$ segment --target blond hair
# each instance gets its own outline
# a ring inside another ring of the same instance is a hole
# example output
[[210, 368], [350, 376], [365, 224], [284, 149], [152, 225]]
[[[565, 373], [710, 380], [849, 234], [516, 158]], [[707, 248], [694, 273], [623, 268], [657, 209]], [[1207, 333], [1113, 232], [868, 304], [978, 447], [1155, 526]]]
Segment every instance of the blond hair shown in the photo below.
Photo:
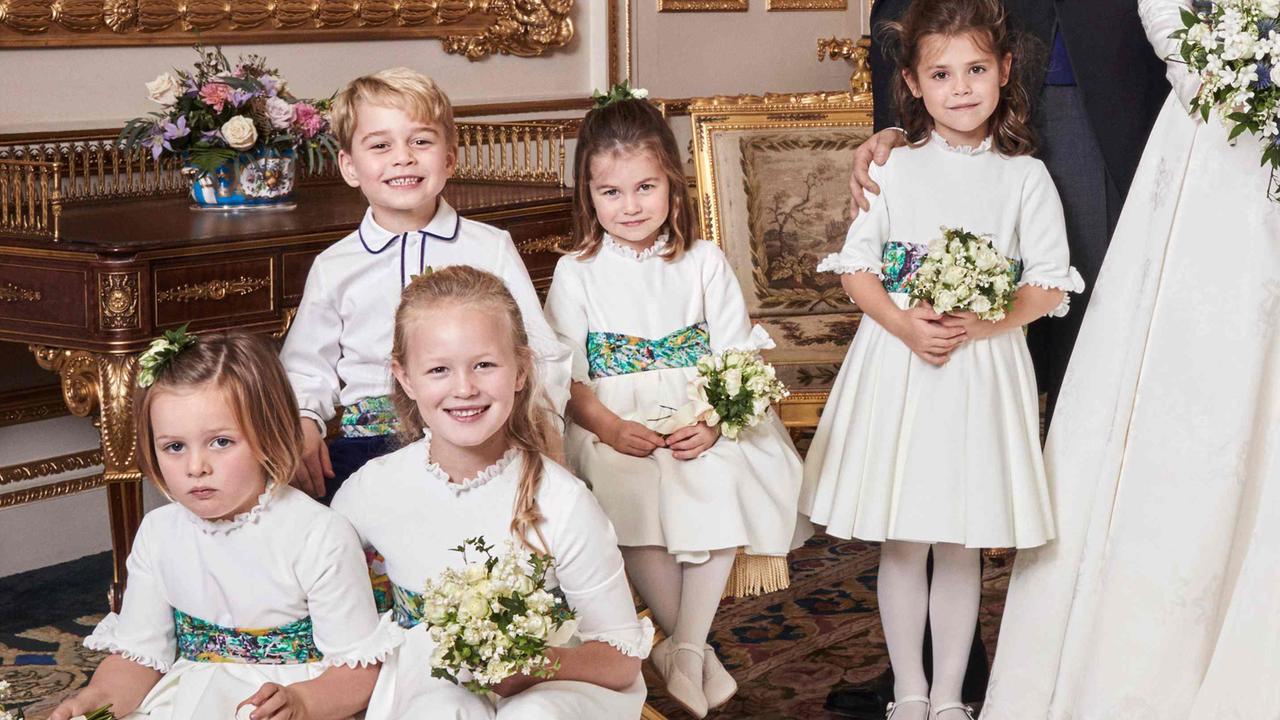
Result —
[[132, 396], [139, 468], [168, 496], [168, 488], [160, 471], [150, 410], [156, 395], [177, 389], [211, 385], [221, 390], [228, 399], [236, 421], [269, 480], [277, 489], [289, 484], [300, 461], [302, 450], [302, 433], [295, 398], [275, 349], [263, 338], [241, 331], [201, 334], [194, 344], [182, 350], [166, 365], [152, 386], [136, 389]]
[[[512, 410], [505, 428], [510, 444], [521, 452], [523, 463], [518, 487], [512, 510], [511, 533], [528, 549], [545, 553], [547, 545], [538, 526], [544, 520], [535, 498], [543, 476], [543, 457], [549, 450], [554, 432], [548, 414], [548, 405], [535, 370], [534, 359], [519, 307], [503, 281], [493, 274], [460, 264], [415, 277], [403, 291], [395, 318], [392, 358], [401, 368], [407, 368], [412, 349], [408, 344], [408, 331], [411, 324], [443, 308], [468, 307], [484, 309], [506, 319], [519, 368], [525, 378], [524, 388], [516, 392]], [[399, 421], [399, 433], [404, 442], [413, 442], [422, 436], [425, 424], [417, 405], [397, 380], [393, 386], [392, 397]], [[536, 536], [541, 547], [534, 546], [528, 538]]]
[[330, 117], [331, 129], [343, 150], [351, 152], [359, 107], [363, 103], [399, 109], [421, 122], [438, 124], [442, 127], [448, 147], [456, 153], [457, 135], [451, 102], [447, 96], [430, 77], [409, 68], [396, 67], [359, 77], [349, 82], [334, 98]]

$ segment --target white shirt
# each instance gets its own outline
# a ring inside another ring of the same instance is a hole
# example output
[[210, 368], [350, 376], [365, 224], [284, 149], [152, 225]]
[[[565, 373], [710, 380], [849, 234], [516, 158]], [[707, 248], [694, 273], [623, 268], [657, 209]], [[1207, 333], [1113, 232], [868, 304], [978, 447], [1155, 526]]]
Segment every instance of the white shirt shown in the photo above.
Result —
[[311, 266], [300, 307], [280, 353], [302, 414], [323, 424], [334, 415], [334, 404], [350, 405], [370, 397], [390, 395], [393, 383], [390, 366], [395, 314], [402, 288], [427, 267], [438, 269], [452, 265], [468, 265], [500, 276], [518, 304], [543, 383], [555, 412], [562, 416], [568, 397], [571, 355], [547, 325], [529, 275], [508, 231], [463, 218], [441, 197], [435, 217], [422, 230], [396, 234], [377, 225], [370, 208], [357, 230], [320, 253]]

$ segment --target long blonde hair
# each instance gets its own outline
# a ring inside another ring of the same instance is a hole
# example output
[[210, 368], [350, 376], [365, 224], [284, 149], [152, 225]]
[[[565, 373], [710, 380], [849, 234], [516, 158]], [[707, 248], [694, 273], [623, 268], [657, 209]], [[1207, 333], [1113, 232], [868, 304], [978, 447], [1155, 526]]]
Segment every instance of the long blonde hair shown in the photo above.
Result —
[[[493, 274], [468, 266], [453, 266], [415, 277], [404, 290], [396, 313], [392, 358], [400, 367], [407, 367], [411, 349], [408, 344], [408, 329], [415, 321], [430, 318], [432, 313], [446, 307], [468, 307], [485, 309], [506, 318], [519, 368], [525, 378], [524, 388], [516, 392], [513, 407], [505, 428], [512, 447], [517, 448], [522, 454], [522, 470], [512, 512], [510, 531], [528, 549], [543, 553], [547, 552], [547, 545], [538, 526], [544, 519], [537, 504], [536, 495], [543, 477], [543, 456], [548, 453], [554, 432], [549, 416], [549, 405], [537, 376], [534, 360], [519, 307], [503, 281]], [[413, 442], [422, 436], [425, 424], [416, 402], [407, 394], [398, 380], [394, 383], [392, 398], [399, 420], [399, 432], [403, 442]], [[536, 536], [540, 547], [531, 544], [530, 535]]]

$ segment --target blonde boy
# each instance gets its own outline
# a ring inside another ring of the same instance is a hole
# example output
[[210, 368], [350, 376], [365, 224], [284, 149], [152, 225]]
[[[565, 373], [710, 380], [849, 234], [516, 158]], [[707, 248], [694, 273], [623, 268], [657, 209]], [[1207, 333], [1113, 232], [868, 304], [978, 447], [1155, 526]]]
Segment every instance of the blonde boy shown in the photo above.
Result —
[[[395, 312], [403, 286], [429, 267], [466, 264], [501, 276], [518, 303], [555, 412], [561, 416], [569, 393], [570, 351], [555, 339], [542, 314], [532, 283], [508, 232], [460, 217], [440, 194], [456, 168], [456, 131], [449, 99], [430, 78], [408, 68], [395, 68], [354, 79], [334, 99], [331, 125], [341, 147], [339, 166], [346, 183], [361, 190], [370, 206], [357, 230], [319, 254], [310, 270], [298, 313], [284, 345], [281, 357], [304, 419], [305, 455], [294, 482], [313, 496], [331, 496], [344, 479], [369, 459], [389, 451], [395, 427], [389, 366]], [[335, 404], [342, 405], [342, 435], [325, 447], [324, 424], [335, 415]]]

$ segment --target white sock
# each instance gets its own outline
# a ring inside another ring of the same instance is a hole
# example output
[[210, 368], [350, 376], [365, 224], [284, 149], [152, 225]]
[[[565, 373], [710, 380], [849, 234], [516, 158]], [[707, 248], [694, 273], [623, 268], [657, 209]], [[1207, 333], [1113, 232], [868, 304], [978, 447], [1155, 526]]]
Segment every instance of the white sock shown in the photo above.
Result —
[[[700, 648], [705, 644], [732, 569], [737, 548], [711, 551], [708, 561], [698, 564], [682, 564], [683, 577], [679, 610], [672, 637], [674, 642], [694, 644]], [[700, 682], [702, 670], [702, 655], [689, 652], [677, 652], [674, 657], [676, 666], [688, 677]]]
[[[932, 634], [933, 652], [933, 681], [930, 695], [934, 705], [961, 702], [962, 686], [971, 650], [981, 596], [981, 568], [980, 549], [940, 542], [934, 546], [934, 563], [929, 615]], [[946, 712], [938, 720], [963, 720], [964, 714], [960, 712]]]
[[[922, 656], [925, 626], [929, 608], [929, 587], [927, 575], [928, 544], [890, 540], [883, 543], [877, 581], [877, 595], [881, 619], [895, 680], [894, 695], [900, 699], [909, 696], [929, 696], [929, 684], [925, 675]], [[893, 720], [927, 720], [927, 706], [923, 703], [906, 703], [896, 708]]]
[[666, 548], [656, 546], [620, 547], [629, 581], [651, 612], [653, 621], [669, 636], [674, 632], [681, 601], [683, 574], [680, 564]]

